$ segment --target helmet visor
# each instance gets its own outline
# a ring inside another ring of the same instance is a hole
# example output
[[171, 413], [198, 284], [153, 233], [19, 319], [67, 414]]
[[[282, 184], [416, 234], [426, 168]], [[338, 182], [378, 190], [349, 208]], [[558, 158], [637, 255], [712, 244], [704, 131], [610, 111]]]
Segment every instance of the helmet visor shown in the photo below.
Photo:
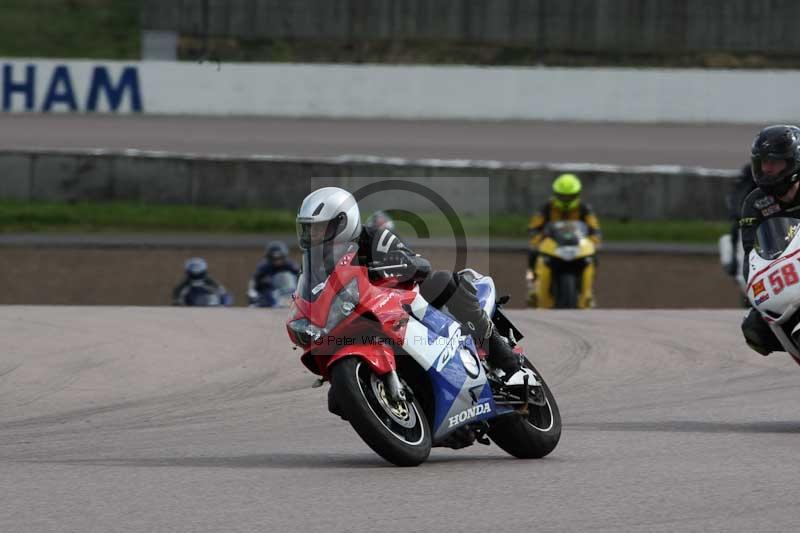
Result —
[[332, 220], [319, 222], [306, 222], [298, 221], [297, 228], [298, 244], [303, 251], [323, 244], [331, 241], [344, 229], [347, 224], [347, 216], [343, 213]]
[[272, 262], [282, 262], [286, 260], [286, 256], [283, 251], [279, 250], [272, 250], [267, 254], [267, 258]]
[[554, 194], [556, 205], [563, 209], [570, 209], [576, 206], [578, 202], [579, 194]]

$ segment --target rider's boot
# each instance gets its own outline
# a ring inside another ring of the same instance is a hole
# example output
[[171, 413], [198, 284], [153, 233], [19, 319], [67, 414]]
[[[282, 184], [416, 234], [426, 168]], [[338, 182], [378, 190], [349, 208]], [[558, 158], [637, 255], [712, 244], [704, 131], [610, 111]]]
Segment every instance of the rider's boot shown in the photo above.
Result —
[[522, 365], [520, 356], [513, 351], [506, 339], [496, 330], [493, 323], [485, 311], [481, 308], [477, 295], [477, 290], [470, 281], [462, 278], [458, 283], [457, 287], [447, 303], [449, 312], [466, 327], [468, 332], [479, 346], [483, 346], [487, 351], [487, 360], [492, 367], [498, 368], [504, 372], [503, 378], [507, 379], [521, 369]]
[[755, 309], [751, 309], [745, 317], [742, 323], [741, 328], [747, 344], [752, 349], [762, 355], [766, 356], [775, 351], [785, 351], [785, 349], [765, 321]]

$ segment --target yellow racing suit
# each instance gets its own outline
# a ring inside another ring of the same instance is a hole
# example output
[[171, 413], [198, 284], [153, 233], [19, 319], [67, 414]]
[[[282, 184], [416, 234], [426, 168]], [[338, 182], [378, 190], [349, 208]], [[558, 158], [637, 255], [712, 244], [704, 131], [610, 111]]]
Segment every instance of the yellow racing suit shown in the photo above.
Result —
[[[529, 304], [536, 306], [536, 294], [538, 290], [550, 291], [549, 285], [552, 279], [550, 275], [541, 275], [546, 267], [542, 264], [537, 265], [539, 243], [544, 239], [543, 229], [549, 222], [564, 221], [581, 221], [587, 226], [588, 238], [593, 241], [597, 248], [601, 243], [602, 235], [598, 219], [589, 205], [579, 201], [575, 206], [565, 210], [559, 207], [554, 199], [551, 199], [536, 213], [531, 217], [528, 225], [529, 243], [529, 272], [528, 276], [530, 281], [536, 279], [538, 283], [547, 283], [546, 287], [539, 288], [533, 284], [529, 297]], [[593, 281], [593, 270], [591, 276]]]

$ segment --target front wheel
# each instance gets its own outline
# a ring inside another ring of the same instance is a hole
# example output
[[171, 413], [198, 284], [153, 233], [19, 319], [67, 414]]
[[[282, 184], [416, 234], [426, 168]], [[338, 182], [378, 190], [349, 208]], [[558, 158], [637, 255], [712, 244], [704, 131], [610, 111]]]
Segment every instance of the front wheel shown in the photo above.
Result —
[[432, 444], [429, 426], [422, 409], [417, 400], [393, 402], [389, 397], [384, 383], [372, 370], [370, 366], [357, 357], [348, 357], [336, 363], [331, 371], [331, 378], [334, 396], [340, 409], [345, 417], [368, 446], [387, 461], [399, 466], [417, 466], [426, 460], [429, 455]]
[[556, 291], [555, 307], [559, 309], [572, 309], [577, 308], [578, 298], [578, 285], [576, 276], [572, 274], [561, 274], [556, 277], [555, 287]]
[[559, 409], [552, 393], [541, 375], [526, 358], [525, 366], [534, 372], [540, 381], [545, 400], [543, 405], [536, 405], [529, 403], [527, 417], [516, 415], [507, 415], [491, 420], [488, 435], [498, 446], [511, 455], [518, 458], [542, 458], [554, 450], [560, 439], [561, 431], [561, 419]]

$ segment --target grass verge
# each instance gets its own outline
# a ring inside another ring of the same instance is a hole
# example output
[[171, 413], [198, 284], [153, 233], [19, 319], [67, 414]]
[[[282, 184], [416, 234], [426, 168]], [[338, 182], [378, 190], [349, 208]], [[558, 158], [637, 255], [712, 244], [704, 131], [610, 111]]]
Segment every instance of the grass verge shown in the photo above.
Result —
[[134, 0], [2, 0], [0, 10], [0, 57], [38, 57], [116, 59], [138, 59], [140, 55], [140, 38], [139, 21], [140, 1]]
[[[159, 205], [128, 203], [40, 203], [0, 202], [0, 232], [151, 232], [266, 233], [291, 233], [295, 232], [293, 211], [269, 209], [230, 209], [214, 207]], [[605, 219], [601, 221], [605, 239], [611, 241], [646, 241], [712, 243], [721, 235], [729, 231], [730, 223], [723, 221], [676, 220], [664, 221], [622, 221]], [[460, 219], [468, 236], [490, 236], [500, 238], [526, 238], [528, 216], [504, 214], [493, 216], [465, 216]], [[450, 224], [443, 216], [422, 214], [422, 219], [432, 236], [451, 236]], [[401, 234], [419, 234], [419, 230], [402, 221], [397, 222], [397, 231]]]

